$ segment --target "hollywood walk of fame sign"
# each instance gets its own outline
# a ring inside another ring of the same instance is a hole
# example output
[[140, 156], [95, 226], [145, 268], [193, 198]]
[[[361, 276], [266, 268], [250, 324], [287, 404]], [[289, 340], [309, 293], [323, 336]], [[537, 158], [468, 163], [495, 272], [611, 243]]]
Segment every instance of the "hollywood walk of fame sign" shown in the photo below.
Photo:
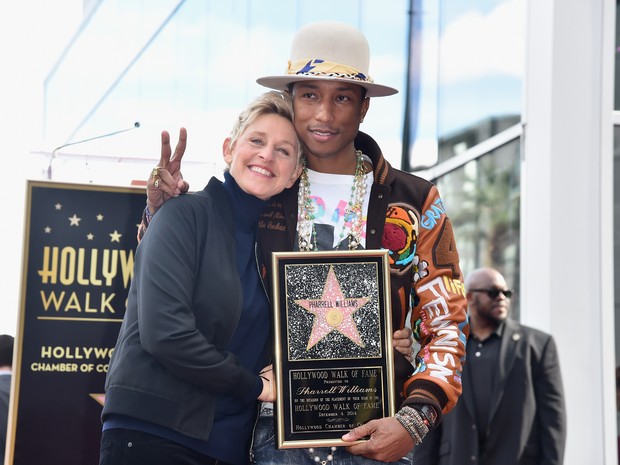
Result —
[[26, 198], [24, 244], [21, 274], [21, 295], [15, 344], [12, 383], [7, 429], [5, 463], [15, 465], [81, 465], [98, 463], [102, 427], [101, 420], [105, 379], [110, 357], [113, 352], [125, 311], [125, 304], [133, 276], [134, 255], [137, 244], [136, 231], [144, 206], [144, 189], [36, 181], [28, 181]]
[[277, 393], [276, 408], [277, 443], [279, 448], [337, 446], [345, 444], [340, 438], [346, 432], [371, 420], [394, 415], [392, 341], [388, 250], [361, 251], [299, 252], [279, 252], [273, 254], [274, 325], [275, 357], [274, 362]]

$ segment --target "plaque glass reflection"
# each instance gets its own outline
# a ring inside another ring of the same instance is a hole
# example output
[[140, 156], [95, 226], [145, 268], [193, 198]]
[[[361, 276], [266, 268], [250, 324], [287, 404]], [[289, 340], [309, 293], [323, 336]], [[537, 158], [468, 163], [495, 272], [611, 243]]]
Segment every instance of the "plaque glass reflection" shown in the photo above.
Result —
[[274, 327], [275, 356], [274, 363], [277, 397], [275, 408], [277, 441], [278, 448], [316, 447], [345, 445], [340, 436], [350, 430], [369, 421], [394, 414], [393, 383], [393, 364], [388, 251], [377, 250], [361, 251], [295, 252], [273, 253]]

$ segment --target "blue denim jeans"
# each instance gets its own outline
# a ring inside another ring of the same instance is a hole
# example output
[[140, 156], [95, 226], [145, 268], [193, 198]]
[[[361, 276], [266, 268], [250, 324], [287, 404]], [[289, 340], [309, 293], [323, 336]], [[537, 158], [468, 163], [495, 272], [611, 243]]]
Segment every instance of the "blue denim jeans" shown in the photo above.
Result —
[[[323, 448], [315, 448], [313, 453], [310, 453], [308, 449], [277, 449], [275, 442], [275, 432], [273, 416], [259, 416], [254, 435], [253, 447], [254, 459], [254, 463], [258, 465], [376, 465], [385, 464], [380, 462], [360, 456], [350, 454], [344, 447], [338, 447], [333, 453], [329, 447]], [[404, 457], [398, 461], [393, 463], [397, 465], [412, 465], [411, 453]], [[331, 462], [327, 462], [328, 454], [332, 454], [333, 458]], [[315, 456], [320, 458], [319, 462], [315, 461]]]

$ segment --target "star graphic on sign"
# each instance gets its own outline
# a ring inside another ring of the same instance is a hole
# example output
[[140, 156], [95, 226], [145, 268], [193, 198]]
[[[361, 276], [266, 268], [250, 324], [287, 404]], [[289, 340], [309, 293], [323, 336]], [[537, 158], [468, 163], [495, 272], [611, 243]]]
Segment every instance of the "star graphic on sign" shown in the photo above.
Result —
[[76, 216], [75, 212], [73, 216], [68, 218], [70, 222], [70, 226], [78, 226], [79, 228], [79, 223], [81, 220], [82, 219]]
[[50, 234], [52, 230], [51, 227], [47, 226], [44, 229], [45, 234]]
[[355, 323], [352, 317], [355, 312], [361, 308], [369, 301], [369, 297], [347, 298], [343, 295], [340, 285], [331, 266], [330, 267], [324, 289], [320, 299], [295, 300], [295, 303], [315, 315], [312, 331], [307, 346], [308, 351], [330, 333], [335, 330], [339, 332], [361, 347], [366, 347], [362, 341]]
[[56, 203], [55, 205], [55, 209], [57, 210], [61, 210], [62, 209], [62, 205], [60, 203]]
[[87, 237], [87, 240], [92, 241], [94, 239], [94, 235], [92, 233], [88, 233], [86, 237]]
[[111, 238], [111, 242], [120, 242], [120, 238], [122, 237], [122, 234], [118, 233], [118, 232], [116, 229], [114, 232], [109, 234]]
[[96, 217], [97, 221], [103, 221], [104, 216], [102, 214], [98, 214]]

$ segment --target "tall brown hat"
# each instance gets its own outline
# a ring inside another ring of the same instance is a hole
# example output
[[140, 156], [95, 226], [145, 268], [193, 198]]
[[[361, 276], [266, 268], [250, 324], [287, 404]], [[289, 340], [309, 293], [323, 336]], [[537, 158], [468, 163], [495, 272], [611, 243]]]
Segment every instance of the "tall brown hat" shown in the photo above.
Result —
[[358, 30], [350, 25], [334, 21], [321, 21], [307, 24], [299, 30], [293, 39], [290, 56], [285, 74], [280, 76], [270, 76], [257, 79], [257, 83], [270, 88], [285, 91], [290, 83], [317, 79], [347, 82], [357, 84], [367, 89], [367, 97], [376, 97], [392, 95], [399, 92], [394, 88], [374, 83], [373, 79], [369, 75], [369, 45], [364, 35]]

